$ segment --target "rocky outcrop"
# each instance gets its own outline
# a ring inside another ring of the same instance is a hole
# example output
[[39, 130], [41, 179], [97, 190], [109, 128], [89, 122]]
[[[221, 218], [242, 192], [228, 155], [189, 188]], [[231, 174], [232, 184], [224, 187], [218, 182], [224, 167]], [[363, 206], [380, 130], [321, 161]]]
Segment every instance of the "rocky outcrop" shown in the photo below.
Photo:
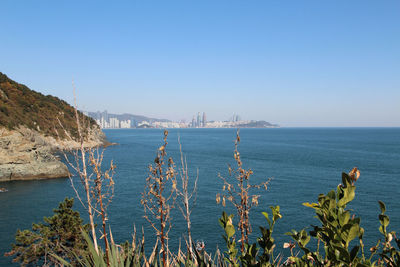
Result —
[[[61, 162], [55, 154], [58, 151], [79, 148], [80, 144], [71, 140], [57, 140], [53, 137], [44, 135], [36, 131], [24, 127], [20, 127], [15, 130], [9, 130], [5, 128], [0, 128], [0, 181], [26, 180], [68, 177], [69, 173], [67, 166]], [[92, 128], [85, 146], [90, 147], [105, 145], [106, 141], [104, 133], [97, 126]]]
[[76, 117], [82, 127], [82, 132], [85, 137], [85, 146], [90, 147], [102, 145], [106, 143], [105, 135], [93, 119], [85, 115], [63, 100], [51, 95], [44, 95], [12, 80], [0, 71], [0, 181], [65, 177], [69, 174], [66, 166], [58, 160], [54, 153], [58, 151], [77, 148], [81, 145], [69, 137], [76, 137], [79, 131]]

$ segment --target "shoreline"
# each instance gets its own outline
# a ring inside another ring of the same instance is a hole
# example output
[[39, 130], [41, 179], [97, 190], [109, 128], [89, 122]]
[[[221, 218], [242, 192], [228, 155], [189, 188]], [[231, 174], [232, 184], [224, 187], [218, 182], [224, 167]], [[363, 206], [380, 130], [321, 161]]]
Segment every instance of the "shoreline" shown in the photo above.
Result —
[[[80, 145], [77, 141], [58, 140], [53, 137], [46, 136], [34, 130], [22, 126], [14, 130], [9, 130], [5, 128], [0, 128], [1, 132], [0, 141], [0, 182], [49, 179], [66, 178], [70, 176], [70, 172], [67, 165], [60, 160], [59, 153], [68, 153], [69, 150], [79, 149]], [[115, 145], [107, 140], [104, 133], [98, 128], [93, 128], [88, 141], [83, 146], [92, 148], [101, 146], [106, 147]]]

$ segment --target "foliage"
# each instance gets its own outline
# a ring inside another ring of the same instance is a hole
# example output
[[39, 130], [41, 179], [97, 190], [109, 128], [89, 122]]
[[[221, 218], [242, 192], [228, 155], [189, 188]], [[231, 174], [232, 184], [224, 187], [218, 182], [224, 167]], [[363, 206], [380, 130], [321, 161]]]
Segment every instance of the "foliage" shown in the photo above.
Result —
[[[141, 241], [136, 242], [136, 231], [134, 232], [132, 243], [126, 242], [120, 245], [115, 243], [110, 232], [111, 239], [110, 248], [108, 252], [109, 264], [107, 262], [106, 252], [105, 252], [100, 248], [97, 253], [92, 240], [84, 230], [82, 233], [87, 243], [88, 249], [88, 253], [83, 256], [75, 253], [76, 262], [73, 264], [67, 260], [57, 255], [51, 255], [61, 264], [68, 267], [75, 266], [89, 267], [94, 266], [104, 267], [109, 266], [115, 267], [152, 266], [163, 266], [164, 262], [161, 255], [162, 253], [159, 251], [158, 240], [152, 250], [151, 254], [147, 258], [145, 251], [145, 240], [143, 234]], [[167, 266], [215, 266], [216, 259], [212, 260], [210, 256], [203, 250], [197, 249], [194, 253], [196, 258], [193, 260], [189, 254], [185, 255], [179, 250], [176, 256], [172, 254], [165, 263]]]
[[224, 240], [226, 244], [227, 248], [225, 260], [227, 262], [233, 266], [239, 266], [238, 260], [237, 258], [238, 250], [236, 247], [236, 242], [234, 237], [235, 233], [235, 227], [233, 224], [233, 215], [229, 215], [229, 216], [224, 212], [223, 211], [222, 216], [219, 220], [219, 222], [221, 226], [224, 230], [225, 231], [225, 235], [223, 235]]
[[[26, 86], [18, 83], [10, 79], [4, 74], [0, 72], [0, 126], [6, 127], [10, 129], [14, 129], [21, 125], [40, 132], [46, 135], [57, 137], [54, 127], [62, 134], [64, 134], [58, 122], [57, 118], [59, 118], [62, 124], [72, 137], [77, 137], [78, 131], [75, 121], [75, 115], [74, 108], [64, 101], [56, 97], [49, 95], [46, 96], [38, 92], [31, 90]], [[85, 119], [92, 126], [96, 125], [95, 121], [79, 112], [81, 117]]]
[[[303, 205], [314, 209], [321, 226], [313, 226], [313, 230], [309, 234], [316, 239], [318, 243], [322, 242], [324, 246], [324, 253], [319, 252], [319, 245], [317, 251], [313, 252], [306, 247], [311, 238], [304, 229], [299, 232], [295, 230], [286, 234], [292, 237], [304, 254], [302, 258], [291, 257], [290, 261], [294, 261], [297, 264], [308, 264], [314, 262], [318, 265], [327, 265], [344, 266], [362, 264], [367, 264], [370, 262], [363, 257], [357, 257], [361, 247], [362, 255], [364, 255], [362, 238], [365, 230], [360, 225], [361, 219], [351, 215], [350, 210], [346, 210], [346, 205], [354, 199], [355, 195], [355, 182], [359, 177], [360, 173], [358, 169], [354, 168], [349, 174], [342, 173], [342, 184], [339, 184], [336, 191], [332, 190], [326, 195], [320, 194], [318, 198], [318, 203], [304, 203]], [[350, 246], [350, 242], [357, 238], [359, 245]]]
[[[380, 226], [379, 229], [380, 233], [384, 236], [384, 241], [379, 241], [377, 245], [370, 250], [373, 254], [377, 252], [379, 247], [379, 243], [382, 243], [382, 249], [379, 254], [380, 258], [379, 262], [384, 263], [388, 266], [394, 267], [395, 266], [400, 266], [400, 239], [396, 238], [396, 234], [394, 231], [390, 232], [386, 231], [390, 221], [389, 216], [385, 215], [386, 207], [383, 202], [379, 201], [379, 204], [381, 212], [379, 215]], [[391, 244], [394, 238], [397, 249]]]
[[[244, 250], [238, 257], [238, 249], [236, 248], [235, 235], [235, 227], [233, 224], [233, 215], [228, 215], [224, 212], [219, 220], [220, 226], [224, 229], [225, 233], [223, 236], [225, 242], [227, 246], [227, 251], [225, 251], [225, 260], [229, 265], [234, 266], [274, 266], [279, 263], [280, 258], [275, 258], [273, 252], [276, 245], [273, 237], [272, 236], [273, 231], [276, 221], [282, 217], [279, 206], [271, 206], [272, 218], [270, 219], [267, 212], [262, 212], [268, 223], [268, 227], [260, 227], [261, 236], [257, 238], [257, 243], [249, 244], [247, 241], [244, 245]], [[262, 248], [262, 254], [259, 253]]]
[[94, 244], [92, 240], [84, 230], [82, 234], [87, 243], [88, 253], [82, 257], [82, 256], [78, 254], [74, 254], [76, 260], [75, 264], [61, 257], [56, 255], [52, 255], [58, 260], [58, 262], [66, 266], [83, 266], [87, 267], [94, 266], [103, 267], [110, 266], [117, 267], [121, 267], [140, 266], [140, 264], [145, 259], [143, 258], [144, 252], [143, 246], [135, 246], [134, 241], [131, 246], [128, 242], [121, 246], [122, 245], [115, 244], [112, 240], [108, 253], [108, 257], [106, 257], [105, 253], [101, 248], [98, 253], [95, 248]]
[[44, 223], [32, 224], [32, 230], [18, 230], [16, 234], [16, 243], [12, 245], [12, 250], [5, 255], [14, 257], [13, 261], [18, 262], [22, 265], [34, 264], [51, 265], [58, 261], [51, 255], [56, 255], [65, 259], [69, 259], [72, 263], [76, 263], [76, 255], [85, 256], [87, 245], [81, 234], [81, 228], [88, 230], [88, 225], [82, 225], [83, 221], [80, 217], [79, 212], [72, 210], [74, 200], [67, 198], [60, 203], [58, 209], [54, 209], [54, 215], [51, 217], [44, 217]]
[[[361, 226], [361, 219], [352, 215], [346, 207], [354, 198], [356, 189], [355, 182], [359, 179], [360, 173], [356, 167], [348, 173], [342, 173], [342, 184], [339, 184], [336, 191], [331, 191], [326, 195], [320, 194], [318, 198], [318, 203], [304, 203], [303, 205], [313, 208], [321, 225], [319, 226], [313, 226], [313, 230], [308, 233], [303, 229], [299, 232], [292, 230], [292, 232], [287, 234], [291, 236], [299, 247], [304, 253], [302, 257], [294, 257], [292, 253], [287, 262], [292, 265], [299, 266], [307, 266], [311, 265], [320, 266], [399, 266], [400, 253], [398, 249], [400, 248], [400, 242], [396, 237], [394, 232], [387, 232], [387, 227], [389, 224], [389, 218], [385, 213], [386, 208], [383, 202], [379, 202], [381, 213], [379, 216], [380, 225], [379, 230], [384, 236], [385, 240], [380, 251], [379, 245], [382, 241], [378, 241], [377, 245], [369, 250], [371, 253], [369, 258], [365, 257], [363, 238], [364, 230]], [[313, 251], [306, 247], [312, 236], [317, 242], [317, 250]], [[394, 236], [397, 245], [397, 249], [390, 244]], [[324, 247], [323, 253], [320, 250], [320, 245], [321, 241]], [[351, 245], [352, 241], [358, 239], [358, 243]], [[373, 257], [377, 252], [380, 258]]]
[[[380, 224], [379, 230], [383, 236], [383, 241], [379, 240], [376, 246], [370, 249], [369, 259], [365, 257], [363, 240], [364, 230], [361, 226], [361, 219], [356, 217], [345, 207], [355, 198], [355, 183], [360, 175], [359, 169], [355, 168], [349, 173], [342, 173], [342, 183], [337, 187], [336, 191], [332, 190], [327, 194], [319, 194], [318, 203], [304, 203], [303, 205], [313, 208], [316, 214], [316, 218], [320, 221], [321, 226], [312, 226], [312, 230], [308, 232], [304, 229], [300, 231], [293, 230], [287, 233], [295, 242], [285, 243], [283, 247], [290, 249], [290, 256], [281, 264], [281, 257], [275, 258], [273, 254], [275, 244], [272, 234], [275, 223], [281, 217], [279, 207], [270, 207], [272, 211], [272, 221], [267, 213], [263, 213], [268, 222], [268, 228], [261, 227], [261, 236], [257, 238], [257, 243], [251, 244], [246, 241], [244, 251], [239, 255], [235, 240], [235, 227], [233, 223], [233, 215], [228, 216], [224, 211], [219, 221], [225, 233], [224, 238], [227, 248], [225, 255], [225, 262], [230, 266], [339, 266], [400, 266], [400, 241], [396, 236], [396, 232], [388, 232], [389, 218], [385, 213], [386, 209], [384, 202], [379, 202], [381, 212], [378, 217]], [[315, 251], [307, 247], [312, 238], [318, 243]], [[294, 255], [293, 251], [297, 244], [303, 254], [299, 255], [300, 251]], [[323, 251], [320, 250], [320, 244], [323, 244]], [[359, 240], [354, 245], [354, 240]], [[259, 254], [262, 247], [263, 253]]]

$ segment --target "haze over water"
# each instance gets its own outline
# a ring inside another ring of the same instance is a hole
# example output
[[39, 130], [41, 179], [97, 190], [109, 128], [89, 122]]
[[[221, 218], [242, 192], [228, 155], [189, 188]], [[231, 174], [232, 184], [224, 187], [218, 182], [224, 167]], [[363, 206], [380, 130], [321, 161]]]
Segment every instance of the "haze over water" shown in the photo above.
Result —
[[[317, 222], [313, 217], [313, 210], [302, 206], [302, 202], [316, 202], [319, 193], [327, 193], [341, 183], [341, 171], [349, 172], [355, 166], [361, 170], [361, 176], [357, 183], [356, 197], [350, 207], [361, 217], [361, 224], [365, 229], [366, 248], [372, 247], [380, 236], [378, 230], [379, 223], [378, 218], [379, 211], [378, 200], [385, 201], [391, 221], [388, 229], [400, 232], [400, 202], [396, 199], [400, 192], [398, 181], [400, 177], [400, 128], [282, 128], [278, 129], [242, 129], [239, 149], [245, 168], [250, 168], [255, 172], [251, 179], [255, 184], [272, 177], [268, 191], [261, 191], [260, 205], [252, 212], [253, 237], [258, 233], [258, 226], [267, 224], [260, 211], [269, 211], [269, 205], [280, 205], [283, 218], [277, 223], [275, 235], [278, 250], [282, 250], [282, 244], [290, 239], [282, 234], [293, 229], [299, 230]], [[192, 215], [193, 239], [205, 241], [207, 250], [214, 251], [217, 245], [223, 248], [222, 230], [218, 224], [218, 219], [222, 211], [235, 212], [229, 204], [224, 208], [215, 203], [215, 195], [221, 191], [222, 181], [218, 177], [219, 173], [226, 177], [228, 173], [227, 164], [235, 166], [233, 155], [236, 129], [181, 129], [169, 131], [167, 151], [168, 156], [172, 156], [178, 165], [179, 157], [178, 134], [189, 164], [191, 179], [195, 178], [197, 168], [199, 173], [197, 202]], [[139, 230], [143, 225], [148, 242], [152, 242], [153, 233], [144, 219], [140, 198], [148, 172], [148, 164], [153, 162], [158, 148], [162, 143], [162, 129], [130, 129], [128, 130], [106, 130], [107, 139], [119, 145], [106, 148], [104, 166], [112, 159], [117, 167], [115, 177], [115, 196], [109, 208], [110, 224], [116, 241], [120, 242], [131, 239], [134, 223]], [[8, 251], [16, 230], [30, 228], [32, 222], [41, 222], [43, 216], [52, 216], [52, 210], [66, 197], [75, 196], [68, 179], [2, 183], [0, 187], [7, 187], [9, 192], [0, 194], [0, 254]], [[170, 243], [174, 248], [185, 231], [185, 225], [180, 213], [174, 212]], [[74, 207], [81, 211], [81, 217], [88, 219], [77, 200]], [[10, 259], [1, 257], [0, 262], [1, 266], [9, 263]]]

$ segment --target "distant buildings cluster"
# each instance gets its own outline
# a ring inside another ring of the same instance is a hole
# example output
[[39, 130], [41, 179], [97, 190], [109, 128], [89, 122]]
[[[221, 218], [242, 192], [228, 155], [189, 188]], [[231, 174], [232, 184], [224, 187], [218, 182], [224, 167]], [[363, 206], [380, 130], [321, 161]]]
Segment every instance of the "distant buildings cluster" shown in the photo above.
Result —
[[198, 112], [197, 117], [197, 119], [194, 115], [191, 124], [190, 122], [190, 127], [193, 128], [202, 128], [206, 127], [207, 122], [206, 117], [205, 111], [204, 113], [203, 111], [203, 116], [200, 115], [200, 112]]
[[249, 127], [267, 127], [274, 126], [266, 122], [248, 121], [241, 120], [240, 116], [235, 114], [226, 121], [207, 121], [206, 112], [201, 113], [198, 111], [197, 116], [193, 116], [192, 121], [188, 123], [184, 121], [176, 122], [165, 120], [152, 119], [147, 117], [129, 114], [118, 115], [114, 114], [110, 114], [106, 111], [102, 112], [84, 112], [93, 118], [101, 128], [105, 129], [114, 128], [112, 129], [123, 128], [226, 128]]
[[107, 111], [101, 112], [97, 112], [93, 113], [83, 112], [87, 115], [91, 116], [97, 123], [100, 127], [104, 129], [111, 128], [134, 128], [136, 127], [135, 123], [131, 120], [130, 119], [122, 120], [108, 113]]
[[117, 118], [109, 118], [109, 120], [108, 121], [103, 118], [101, 120], [97, 119], [96, 120], [97, 124], [100, 125], [101, 128], [134, 128], [131, 124], [131, 120], [121, 120], [121, 121]]

